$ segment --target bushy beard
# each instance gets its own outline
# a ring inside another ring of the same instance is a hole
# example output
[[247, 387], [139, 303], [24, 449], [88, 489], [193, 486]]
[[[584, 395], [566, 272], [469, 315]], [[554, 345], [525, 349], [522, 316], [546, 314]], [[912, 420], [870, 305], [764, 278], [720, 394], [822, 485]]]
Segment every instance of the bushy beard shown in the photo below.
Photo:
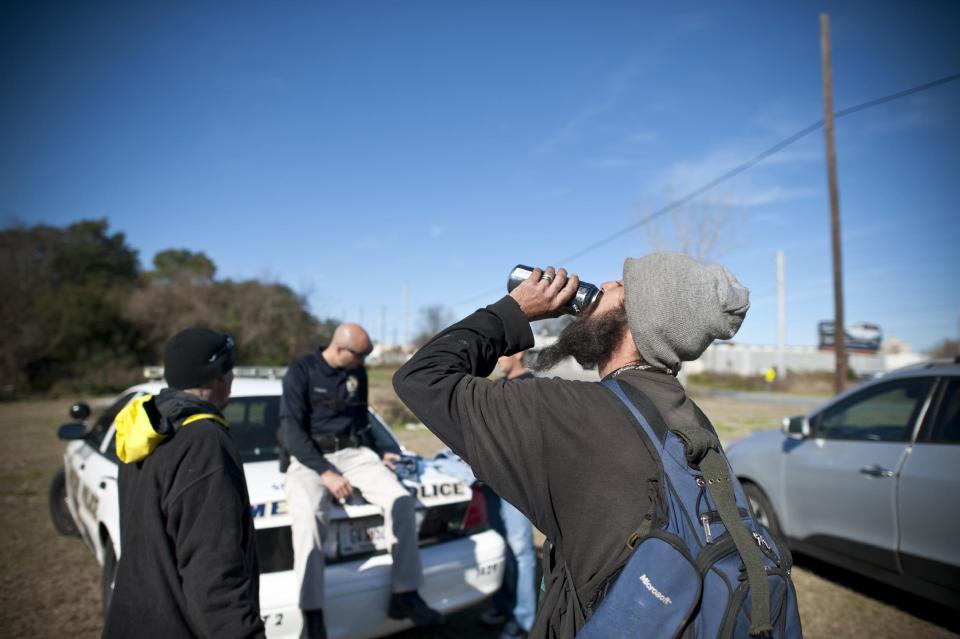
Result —
[[622, 339], [627, 325], [626, 310], [621, 307], [607, 312], [601, 315], [577, 318], [565, 327], [555, 343], [539, 352], [535, 361], [529, 367], [539, 372], [552, 368], [567, 357], [573, 357], [583, 368], [594, 368], [611, 355]]

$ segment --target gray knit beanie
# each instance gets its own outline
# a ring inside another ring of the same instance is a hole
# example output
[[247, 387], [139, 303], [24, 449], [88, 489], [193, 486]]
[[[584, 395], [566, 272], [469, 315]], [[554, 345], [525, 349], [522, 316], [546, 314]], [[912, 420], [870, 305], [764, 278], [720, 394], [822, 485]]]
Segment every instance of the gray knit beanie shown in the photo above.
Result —
[[630, 330], [640, 355], [649, 364], [667, 368], [674, 372], [679, 370], [681, 361], [696, 360], [715, 339], [729, 339], [736, 334], [749, 307], [749, 291], [724, 267], [715, 264], [705, 265], [683, 254], [664, 252], [625, 260], [623, 275], [625, 308]]

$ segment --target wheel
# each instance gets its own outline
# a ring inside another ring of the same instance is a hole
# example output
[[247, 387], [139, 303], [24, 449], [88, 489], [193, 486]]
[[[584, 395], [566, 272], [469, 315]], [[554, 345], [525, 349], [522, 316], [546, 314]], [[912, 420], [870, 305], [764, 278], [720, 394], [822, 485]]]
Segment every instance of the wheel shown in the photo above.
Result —
[[104, 544], [104, 557], [101, 580], [101, 590], [102, 610], [104, 621], [107, 615], [112, 598], [115, 584], [117, 565], [117, 560], [114, 551], [112, 542], [109, 535], [105, 535]]
[[54, 527], [61, 535], [79, 537], [80, 534], [67, 505], [67, 501], [65, 470], [61, 468], [55, 474], [50, 486], [48, 498], [51, 518]]
[[768, 499], [762, 490], [756, 485], [745, 481], [742, 485], [749, 502], [754, 515], [758, 522], [764, 526], [778, 539], [784, 539], [782, 531], [774, 510]]

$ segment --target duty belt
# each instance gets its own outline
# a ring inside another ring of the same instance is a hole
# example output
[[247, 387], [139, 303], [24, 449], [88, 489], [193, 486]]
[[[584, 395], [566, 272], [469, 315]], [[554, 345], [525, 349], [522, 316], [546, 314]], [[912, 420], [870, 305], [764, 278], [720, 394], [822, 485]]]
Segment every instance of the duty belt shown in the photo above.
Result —
[[343, 449], [358, 447], [364, 444], [362, 433], [351, 430], [346, 430], [339, 433], [329, 433], [311, 434], [311, 437], [321, 452], [325, 454], [336, 452]]

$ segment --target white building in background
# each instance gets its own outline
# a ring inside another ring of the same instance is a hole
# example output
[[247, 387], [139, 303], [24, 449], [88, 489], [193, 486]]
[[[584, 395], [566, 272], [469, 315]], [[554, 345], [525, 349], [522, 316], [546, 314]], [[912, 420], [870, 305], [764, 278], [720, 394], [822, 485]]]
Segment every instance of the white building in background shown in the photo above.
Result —
[[[707, 372], [733, 374], [743, 376], [763, 375], [767, 370], [777, 365], [777, 348], [771, 345], [746, 345], [727, 342], [714, 342], [697, 361], [683, 363], [682, 376]], [[857, 376], [864, 377], [889, 371], [929, 359], [929, 357], [911, 351], [908, 345], [894, 337], [888, 337], [878, 353], [849, 353], [849, 366]], [[833, 371], [835, 367], [835, 357], [833, 351], [822, 351], [813, 346], [793, 346], [784, 348], [784, 363], [789, 372]], [[562, 378], [596, 382], [599, 378], [597, 370], [585, 370], [571, 358], [567, 358], [545, 374]], [[535, 345], [532, 351], [538, 351], [554, 343], [557, 337], [535, 334]]]
[[[724, 342], [714, 342], [697, 361], [685, 363], [684, 367], [686, 374], [696, 374], [704, 372], [727, 373], [744, 376], [761, 375], [777, 363], [777, 347], [770, 345], [747, 345]], [[926, 356], [912, 352], [901, 341], [891, 338], [898, 347], [889, 349], [885, 348], [875, 353], [852, 352], [848, 354], [849, 366], [857, 376], [869, 376], [930, 359]], [[784, 348], [784, 360], [787, 371], [802, 372], [831, 371], [835, 370], [835, 354], [831, 351], [823, 351], [813, 346], [792, 346]]]

